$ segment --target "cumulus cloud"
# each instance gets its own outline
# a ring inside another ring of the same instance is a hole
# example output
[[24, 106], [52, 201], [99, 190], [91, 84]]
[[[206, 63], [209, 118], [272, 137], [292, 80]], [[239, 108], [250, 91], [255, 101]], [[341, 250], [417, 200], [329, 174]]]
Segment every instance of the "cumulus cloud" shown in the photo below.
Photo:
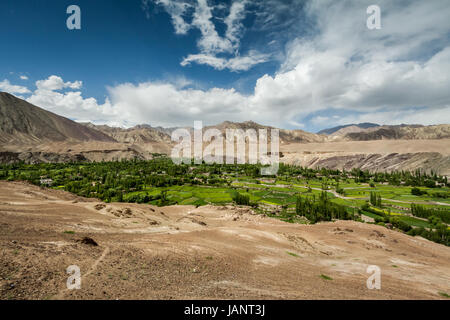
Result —
[[20, 77], [21, 80], [27, 80], [30, 78], [26, 77], [28, 76], [22, 75]]
[[18, 85], [15, 85], [11, 84], [9, 80], [6, 79], [0, 82], [0, 91], [9, 92], [7, 93], [16, 94], [25, 94], [30, 93], [30, 90], [26, 87]]
[[59, 76], [52, 75], [46, 79], [35, 81], [36, 88], [32, 93], [28, 88], [26, 93], [31, 93], [26, 100], [30, 103], [38, 106], [50, 111], [75, 120], [88, 120], [92, 119], [93, 121], [101, 119], [101, 123], [111, 123], [118, 124], [120, 121], [125, 123], [123, 118], [118, 122], [113, 119], [119, 118], [117, 114], [112, 108], [108, 99], [101, 106], [95, 98], [84, 98], [81, 91], [72, 91], [81, 89], [82, 85], [82, 81], [66, 82]]
[[64, 82], [62, 78], [58, 76], [53, 75], [48, 78], [48, 79], [36, 81], [36, 87], [40, 90], [46, 90], [50, 91], [59, 90], [67, 88], [74, 89], [79, 89], [83, 86], [81, 81], [69, 82]]
[[[166, 83], [153, 83], [149, 82], [136, 85], [130, 84], [123, 84], [109, 89], [111, 104], [127, 119], [134, 123], [140, 123], [144, 119], [153, 119], [150, 124], [165, 126], [173, 126], [192, 125], [194, 120], [204, 120], [205, 123], [211, 124], [220, 122], [225, 119], [238, 120], [244, 116], [247, 110], [245, 107], [247, 103], [246, 97], [232, 89], [213, 88], [209, 90], [185, 89], [179, 89], [172, 84]], [[203, 118], [206, 113], [208, 115], [207, 119]]]
[[434, 1], [425, 3], [418, 1], [403, 3], [380, 1], [383, 29], [375, 31], [368, 30], [363, 23], [354, 17], [365, 7], [354, 2], [312, 2], [308, 9], [310, 14], [318, 17], [318, 35], [310, 41], [297, 40], [292, 43], [288, 57], [282, 69], [280, 78], [293, 77], [300, 78], [305, 90], [311, 92], [311, 97], [306, 105], [313, 109], [322, 109], [330, 106], [352, 110], [370, 111], [385, 108], [397, 109], [415, 106], [442, 107], [450, 102], [450, 94], [447, 89], [450, 85], [449, 71], [450, 67], [450, 45], [448, 36], [450, 28], [447, 18], [450, 11], [450, 3]]
[[[278, 72], [274, 75], [265, 75], [258, 79], [253, 94], [244, 98], [243, 107], [255, 112], [263, 122], [281, 125], [294, 125], [312, 113], [333, 108], [356, 113], [355, 120], [370, 120], [372, 116], [382, 123], [404, 122], [409, 123], [420, 119], [419, 114], [429, 122], [450, 122], [450, 114], [447, 109], [450, 104], [450, 48], [448, 15], [450, 11], [450, 3], [443, 1], [419, 1], [395, 2], [384, 0], [378, 1], [382, 16], [382, 30], [369, 30], [366, 26], [366, 10], [371, 1], [341, 0], [308, 1], [299, 15], [303, 17], [313, 26], [311, 31], [290, 41], [286, 47], [285, 58]], [[197, 13], [208, 26], [202, 34], [208, 35], [208, 41], [201, 46], [205, 50], [232, 50], [232, 42], [219, 42], [207, 23], [210, 18], [208, 10]], [[187, 56], [183, 63], [197, 62], [212, 65], [219, 69], [226, 68], [227, 61], [205, 54]], [[274, 10], [273, 14], [262, 14], [265, 25], [273, 25], [275, 18], [279, 19], [282, 11]], [[269, 1], [264, 5], [269, 6], [274, 1]], [[235, 69], [239, 64], [237, 59]], [[339, 121], [333, 118], [329, 121]], [[242, 12], [242, 8], [235, 11]]]

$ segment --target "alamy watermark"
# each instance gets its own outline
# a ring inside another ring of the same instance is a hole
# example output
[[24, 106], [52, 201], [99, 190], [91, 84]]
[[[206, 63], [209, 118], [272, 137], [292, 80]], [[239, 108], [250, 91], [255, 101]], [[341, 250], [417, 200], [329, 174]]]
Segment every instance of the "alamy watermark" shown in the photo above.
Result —
[[[81, 8], [77, 5], [71, 5], [66, 8], [66, 13], [71, 15], [66, 19], [66, 25], [69, 30], [81, 30]], [[366, 9], [366, 13], [371, 16], [369, 16], [366, 21], [367, 28], [370, 30], [378, 29], [377, 30], [381, 29], [381, 8], [377, 5], [371, 5]]]
[[367, 280], [366, 283], [368, 289], [371, 290], [375, 289], [380, 290], [381, 288], [381, 270], [379, 266], [375, 265], [369, 265], [367, 268], [366, 272], [371, 274]]
[[77, 289], [77, 290], [81, 289], [81, 271], [79, 266], [75, 265], [71, 265], [66, 269], [66, 273], [70, 275], [67, 280], [66, 283], [67, 289], [72, 290]]
[[75, 30], [73, 29], [80, 30], [81, 28], [81, 10], [79, 6], [75, 5], [69, 5], [71, 6], [67, 7], [66, 13], [71, 15], [67, 18], [66, 23], [66, 25], [69, 30]]
[[371, 5], [367, 8], [366, 12], [369, 16], [370, 15], [367, 19], [366, 24], [368, 29], [371, 30], [377, 29], [377, 30], [381, 29], [381, 10], [379, 6], [377, 5]]
[[[274, 175], [278, 172], [279, 164], [279, 129], [270, 128], [270, 151], [268, 151], [268, 129], [258, 129], [258, 133], [255, 129], [233, 129], [227, 128], [225, 131], [225, 144], [223, 134], [218, 128], [208, 128], [203, 134], [203, 128], [202, 121], [194, 121], [193, 138], [190, 130], [180, 128], [173, 131], [171, 137], [173, 141], [178, 143], [172, 150], [171, 155], [172, 161], [176, 164], [191, 164], [193, 158], [195, 164], [199, 164], [203, 163], [210, 164], [236, 164], [255, 164], [259, 163], [264, 165], [261, 169], [261, 175]], [[248, 148], [248, 154], [245, 152]]]

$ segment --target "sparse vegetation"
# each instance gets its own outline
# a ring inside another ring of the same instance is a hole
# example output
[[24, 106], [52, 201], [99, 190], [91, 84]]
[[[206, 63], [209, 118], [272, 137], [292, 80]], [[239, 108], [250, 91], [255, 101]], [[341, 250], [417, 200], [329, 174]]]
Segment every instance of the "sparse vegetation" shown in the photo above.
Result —
[[286, 252], [289, 256], [290, 255], [294, 257], [300, 257], [296, 254], [288, 251]]

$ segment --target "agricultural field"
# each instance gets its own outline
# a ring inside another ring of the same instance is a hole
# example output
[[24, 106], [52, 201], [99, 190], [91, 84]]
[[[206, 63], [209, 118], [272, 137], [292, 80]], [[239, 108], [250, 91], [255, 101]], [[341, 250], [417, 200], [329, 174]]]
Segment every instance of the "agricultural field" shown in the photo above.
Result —
[[420, 235], [447, 245], [449, 241], [450, 205], [450, 187], [446, 177], [420, 171], [410, 172], [372, 173], [355, 169], [349, 172], [323, 169], [316, 170], [281, 164], [278, 176], [260, 176], [261, 165], [200, 165], [188, 164], [175, 165], [166, 156], [157, 155], [153, 160], [89, 163], [49, 164], [13, 164], [0, 166], [0, 179], [11, 181], [26, 181], [42, 187], [65, 190], [84, 197], [97, 198], [105, 202], [147, 203], [160, 206], [177, 205], [216, 205], [221, 206], [230, 204], [251, 206], [255, 212], [290, 222], [310, 223], [340, 219], [374, 223], [401, 230], [412, 235]]

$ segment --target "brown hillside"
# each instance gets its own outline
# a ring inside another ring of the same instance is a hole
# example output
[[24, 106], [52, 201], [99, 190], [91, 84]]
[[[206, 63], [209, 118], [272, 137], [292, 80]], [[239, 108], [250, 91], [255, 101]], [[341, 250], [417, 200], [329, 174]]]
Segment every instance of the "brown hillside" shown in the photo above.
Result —
[[50, 112], [33, 105], [8, 93], [0, 92], [0, 142], [5, 143], [33, 143], [45, 141], [58, 142], [67, 140], [86, 141], [97, 141], [114, 142], [114, 139], [107, 135], [94, 129], [83, 126], [73, 121]]

